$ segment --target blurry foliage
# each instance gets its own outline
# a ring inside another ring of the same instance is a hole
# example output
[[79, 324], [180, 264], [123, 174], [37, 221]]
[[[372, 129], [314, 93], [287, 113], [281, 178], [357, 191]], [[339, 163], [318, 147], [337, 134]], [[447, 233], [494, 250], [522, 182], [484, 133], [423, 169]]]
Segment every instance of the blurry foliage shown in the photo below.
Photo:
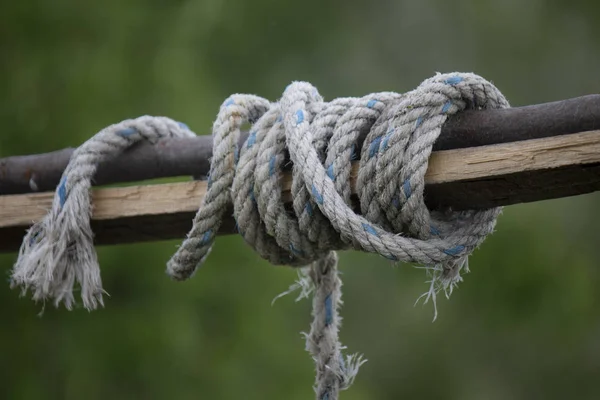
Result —
[[[116, 1], [94, 2], [26, 0], [0, 3], [0, 73], [3, 78], [0, 94], [0, 156], [43, 152], [79, 144], [106, 125], [143, 114], [166, 115], [186, 122], [199, 134], [207, 134], [219, 105], [231, 92], [250, 92], [276, 99], [291, 80], [310, 80], [327, 99], [384, 90], [407, 91], [435, 72], [473, 71], [493, 81], [516, 106], [600, 92], [600, 33], [597, 21], [600, 5], [597, 1], [405, 1], [344, 2], [218, 1]], [[432, 324], [432, 305], [413, 307], [415, 299], [427, 288], [423, 271], [405, 266], [395, 267], [377, 256], [353, 252], [340, 254], [344, 280], [343, 343], [369, 359], [344, 399], [446, 398], [451, 399], [599, 398], [600, 392], [594, 379], [600, 371], [599, 195], [586, 196], [508, 207], [500, 218], [496, 232], [471, 259], [472, 270], [450, 300], [439, 299], [440, 317]], [[21, 298], [6, 285], [0, 286], [0, 398], [13, 399], [193, 399], [312, 399], [313, 366], [299, 332], [309, 329], [310, 304], [287, 297], [270, 306], [270, 301], [296, 278], [294, 270], [268, 265], [236, 236], [220, 238], [206, 265], [188, 283], [171, 282], [163, 269], [178, 241], [99, 248], [105, 290], [110, 293], [105, 309], [94, 312], [56, 310], [49, 304], [40, 319], [41, 305]], [[8, 274], [16, 254], [0, 255], [1, 268]]]

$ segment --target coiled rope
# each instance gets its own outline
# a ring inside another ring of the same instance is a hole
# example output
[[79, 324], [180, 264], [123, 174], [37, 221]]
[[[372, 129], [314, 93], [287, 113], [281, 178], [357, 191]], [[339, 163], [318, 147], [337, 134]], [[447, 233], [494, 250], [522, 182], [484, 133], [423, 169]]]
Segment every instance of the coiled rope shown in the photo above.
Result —
[[[307, 346], [317, 365], [316, 391], [318, 399], [337, 400], [339, 390], [349, 387], [363, 359], [352, 355], [344, 360], [338, 338], [341, 283], [338, 275], [336, 250], [355, 249], [375, 253], [395, 262], [412, 262], [425, 266], [432, 275], [431, 286], [426, 296], [434, 299], [439, 290], [450, 291], [461, 278], [459, 273], [468, 268], [468, 257], [494, 229], [501, 208], [476, 211], [429, 211], [424, 202], [424, 178], [432, 148], [448, 116], [465, 109], [506, 108], [510, 105], [497, 88], [479, 76], [469, 73], [438, 74], [426, 80], [414, 90], [403, 94], [388, 92], [370, 94], [361, 98], [340, 98], [326, 103], [314, 86], [304, 82], [295, 82], [288, 86], [279, 102], [273, 103], [253, 95], [235, 94], [223, 103], [213, 127], [214, 144], [207, 192], [194, 219], [192, 229], [167, 266], [167, 273], [175, 280], [189, 279], [206, 259], [210, 252], [226, 209], [232, 204], [239, 234], [264, 258], [274, 264], [307, 267], [298, 285], [305, 295], [314, 291], [312, 327], [307, 337]], [[195, 135], [184, 125], [167, 118], [146, 116], [107, 127], [77, 149], [62, 176], [50, 213], [27, 232], [12, 273], [12, 284], [21, 286], [24, 293], [31, 288], [34, 300], [52, 300], [71, 309], [74, 303], [73, 286], [78, 282], [84, 307], [91, 310], [102, 304], [103, 291], [90, 223], [91, 209], [89, 189], [98, 164], [109, 160], [138, 141]], [[285, 205], [282, 196], [282, 172], [290, 163], [292, 172], [292, 205]], [[352, 163], [361, 151], [354, 198], [351, 185]], [[250, 135], [242, 147], [238, 147], [241, 126], [247, 123], [252, 124]], [[369, 131], [361, 147], [357, 141], [360, 134]]]

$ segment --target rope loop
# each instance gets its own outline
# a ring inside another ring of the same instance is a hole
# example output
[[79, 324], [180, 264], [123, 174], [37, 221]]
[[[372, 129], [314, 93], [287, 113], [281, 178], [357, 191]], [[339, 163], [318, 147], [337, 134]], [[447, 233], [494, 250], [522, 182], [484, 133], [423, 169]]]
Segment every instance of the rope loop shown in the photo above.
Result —
[[[312, 331], [306, 335], [307, 348], [317, 363], [317, 399], [335, 400], [339, 392], [351, 384], [363, 360], [358, 356], [342, 357], [338, 334], [340, 324], [341, 282], [338, 275], [336, 250], [353, 249], [378, 254], [394, 262], [408, 262], [424, 265], [433, 276], [426, 301], [442, 289], [449, 293], [460, 279], [460, 271], [468, 269], [468, 257], [493, 231], [501, 208], [460, 211], [429, 211], [424, 202], [425, 175], [433, 146], [448, 116], [466, 109], [492, 109], [509, 107], [509, 103], [494, 85], [473, 73], [435, 74], [412, 91], [402, 94], [390, 92], [374, 93], [361, 98], [339, 98], [327, 103], [310, 83], [294, 82], [286, 88], [280, 100], [274, 103], [254, 95], [234, 94], [222, 104], [213, 127], [213, 150], [207, 192], [193, 221], [192, 229], [167, 265], [167, 274], [175, 280], [188, 280], [208, 257], [226, 210], [232, 205], [239, 233], [259, 255], [274, 264], [302, 267], [303, 277], [294, 287], [302, 289], [301, 297], [314, 292]], [[89, 190], [98, 164], [109, 160], [141, 140], [155, 141], [167, 137], [182, 137], [195, 135], [184, 125], [164, 117], [144, 117], [107, 127], [75, 150], [57, 188], [51, 210], [43, 220], [33, 225], [25, 237], [12, 273], [12, 285], [32, 290], [34, 300], [52, 299], [57, 306], [62, 301], [69, 310], [74, 303], [73, 286], [79, 284], [84, 307], [89, 310], [103, 304], [101, 279], [90, 226], [91, 208]], [[291, 201], [283, 196], [283, 171], [291, 168]], [[251, 124], [250, 134], [242, 147], [237, 148], [243, 124]]]
[[[387, 92], [371, 94], [362, 98], [342, 98], [326, 103], [315, 88], [307, 82], [295, 82], [288, 86], [279, 102], [271, 104], [254, 96], [234, 95], [224, 103], [214, 126], [214, 157], [211, 167], [209, 188], [187, 238], [168, 264], [168, 272], [174, 279], [188, 279], [206, 258], [225, 209], [232, 203], [239, 232], [260, 255], [274, 264], [302, 266], [322, 258], [330, 251], [350, 248], [375, 253], [393, 261], [412, 262], [424, 265], [438, 273], [439, 288], [451, 286], [457, 280], [469, 254], [493, 231], [500, 208], [480, 211], [430, 212], [424, 203], [424, 178], [432, 148], [448, 116], [465, 109], [504, 108], [510, 105], [497, 88], [479, 76], [468, 73], [435, 74], [410, 93], [400, 94]], [[287, 207], [282, 196], [282, 172], [291, 165], [293, 179], [291, 189], [292, 205]], [[251, 114], [256, 117], [249, 136], [241, 149], [237, 148], [240, 124], [250, 121]], [[357, 171], [351, 166], [359, 151], [360, 159]], [[358, 206], [351, 195], [354, 177]], [[359, 138], [366, 133], [366, 138], [360, 147]]]

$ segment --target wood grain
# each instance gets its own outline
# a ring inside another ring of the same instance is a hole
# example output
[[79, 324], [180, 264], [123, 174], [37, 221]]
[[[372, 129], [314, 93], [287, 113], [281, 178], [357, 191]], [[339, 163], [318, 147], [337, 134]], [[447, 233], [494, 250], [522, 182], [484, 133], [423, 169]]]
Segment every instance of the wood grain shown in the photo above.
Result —
[[[516, 142], [433, 152], [426, 176], [425, 198], [429, 208], [476, 209], [583, 194], [600, 190], [600, 130]], [[111, 188], [97, 188], [92, 190], [93, 213], [92, 224], [97, 244], [131, 243], [143, 241], [183, 238], [191, 226], [191, 221], [207, 189], [205, 180], [164, 184]], [[53, 192], [0, 196], [0, 251], [5, 252], [18, 250], [26, 227], [43, 217], [52, 204]], [[284, 199], [290, 200], [291, 176], [286, 173], [283, 178]], [[233, 221], [230, 217], [221, 229], [220, 234], [235, 233]], [[353, 191], [358, 164], [354, 162], [352, 183]]]

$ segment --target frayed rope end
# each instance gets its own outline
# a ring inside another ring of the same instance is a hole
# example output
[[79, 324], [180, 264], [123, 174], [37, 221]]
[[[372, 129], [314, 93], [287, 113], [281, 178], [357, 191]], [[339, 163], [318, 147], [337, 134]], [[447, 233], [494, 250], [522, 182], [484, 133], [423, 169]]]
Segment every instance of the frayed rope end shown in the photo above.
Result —
[[276, 301], [281, 298], [298, 290], [300, 290], [298, 297], [294, 300], [297, 302], [301, 300], [309, 297], [314, 292], [315, 288], [314, 282], [311, 276], [311, 266], [299, 268], [297, 273], [298, 279], [285, 291], [276, 296], [271, 303], [272, 307]]
[[340, 384], [340, 390], [345, 390], [352, 386], [361, 366], [367, 362], [368, 360], [363, 357], [363, 355], [357, 353], [355, 354], [347, 355], [344, 363], [343, 356], [340, 357], [341, 376], [339, 374]]
[[104, 292], [101, 281], [99, 265], [92, 244], [81, 238], [71, 241], [62, 233], [46, 229], [46, 221], [41, 221], [33, 226], [26, 235], [11, 274], [10, 284], [11, 288], [20, 287], [22, 297], [30, 290], [34, 301], [52, 301], [57, 308], [62, 302], [68, 310], [72, 310], [75, 302], [73, 291], [76, 281], [80, 288], [83, 307], [90, 311], [104, 305], [102, 296]]
[[434, 308], [434, 316], [432, 322], [436, 320], [438, 315], [437, 302], [437, 294], [443, 290], [447, 299], [449, 299], [454, 289], [462, 280], [461, 272], [468, 273], [469, 272], [468, 256], [464, 256], [443, 264], [438, 264], [433, 266], [419, 267], [426, 269], [428, 276], [432, 278], [425, 282], [430, 284], [429, 290], [417, 298], [414, 305], [416, 306], [420, 300], [424, 298], [423, 304], [427, 304], [431, 298]]

